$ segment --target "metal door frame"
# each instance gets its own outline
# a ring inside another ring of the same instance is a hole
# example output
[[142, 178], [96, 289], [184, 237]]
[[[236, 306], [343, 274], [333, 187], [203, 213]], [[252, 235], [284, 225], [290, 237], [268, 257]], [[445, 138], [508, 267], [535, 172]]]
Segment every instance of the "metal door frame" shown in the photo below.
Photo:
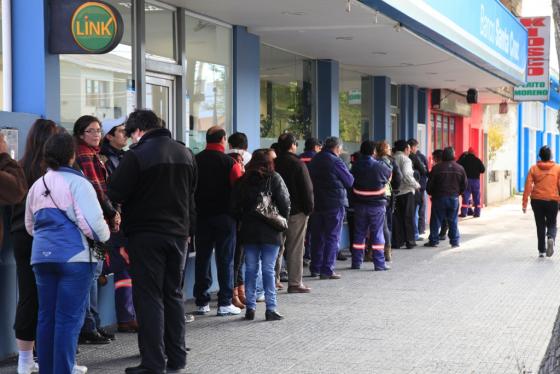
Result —
[[[175, 117], [176, 109], [175, 89], [176, 81], [176, 77], [171, 75], [166, 75], [147, 71], [145, 78], [146, 85], [150, 84], [151, 85], [160, 86], [168, 88], [169, 96], [168, 109], [169, 117], [166, 121], [166, 126], [170, 131], [175, 138], [176, 132], [176, 115]], [[147, 88], [144, 94], [147, 95]]]

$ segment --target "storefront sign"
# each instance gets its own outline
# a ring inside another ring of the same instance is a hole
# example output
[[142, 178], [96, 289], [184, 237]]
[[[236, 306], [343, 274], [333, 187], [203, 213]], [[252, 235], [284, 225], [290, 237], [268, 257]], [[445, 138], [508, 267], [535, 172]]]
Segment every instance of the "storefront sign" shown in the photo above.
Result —
[[447, 50], [513, 84], [525, 84], [525, 78], [527, 58], [527, 32], [519, 20], [515, 17], [497, 0], [359, 0], [380, 11], [399, 22], [405, 27], [442, 48]]
[[352, 89], [348, 91], [348, 104], [351, 105], [360, 105], [361, 103], [361, 90], [357, 89]]
[[546, 16], [542, 17], [529, 17], [520, 19], [523, 25], [528, 29], [528, 35], [527, 84], [515, 87], [514, 92], [514, 100], [519, 101], [548, 101], [550, 90], [549, 66], [550, 48], [550, 17]]
[[101, 1], [53, 0], [51, 4], [51, 13], [50, 52], [57, 54], [100, 54], [109, 52], [117, 46], [123, 36], [123, 23], [122, 18], [118, 11], [111, 5]]

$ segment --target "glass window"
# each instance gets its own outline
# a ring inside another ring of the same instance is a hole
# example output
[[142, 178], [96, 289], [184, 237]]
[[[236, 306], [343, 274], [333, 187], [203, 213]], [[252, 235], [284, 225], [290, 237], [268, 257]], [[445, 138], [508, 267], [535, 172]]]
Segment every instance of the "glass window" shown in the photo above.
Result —
[[450, 117], [449, 122], [449, 146], [455, 147], [455, 119], [454, 117]]
[[300, 140], [311, 136], [312, 108], [312, 87], [311, 80], [313, 69], [311, 61], [299, 56], [265, 45], [261, 45], [260, 58], [261, 62], [260, 83], [260, 113], [261, 147], [268, 147], [277, 140], [278, 136], [285, 132], [293, 132]]
[[443, 131], [442, 135], [443, 139], [443, 146], [444, 148], [449, 146], [449, 117], [447, 116], [443, 116]]
[[207, 129], [214, 125], [219, 125], [225, 128], [229, 135], [232, 131], [231, 110], [232, 106], [232, 74], [231, 70], [232, 54], [232, 32], [231, 28], [219, 25], [188, 15], [186, 19], [187, 85], [187, 108], [189, 120], [189, 146], [197, 153], [205, 148], [205, 136]]
[[368, 133], [367, 129], [362, 129], [362, 74], [341, 68], [339, 78], [339, 127], [340, 137], [344, 143], [344, 150], [351, 154], [359, 150], [360, 146], [362, 140], [368, 138]]
[[145, 8], [145, 48], [147, 56], [155, 59], [175, 61], [175, 12], [171, 10], [147, 2]]
[[136, 100], [132, 84], [131, 15], [130, 4], [117, 0], [104, 0], [112, 5], [121, 13], [124, 23], [124, 33], [120, 44], [112, 51], [106, 54], [92, 55], [60, 55], [61, 124], [71, 131], [75, 120], [81, 116], [87, 114], [96, 116], [102, 121], [106, 118], [116, 118], [128, 114], [134, 110]]
[[436, 134], [437, 148], [435, 149], [443, 149], [442, 127], [442, 116], [443, 115], [439, 114], [437, 116]]
[[432, 132], [431, 130], [432, 137], [431, 142], [431, 146], [433, 150], [437, 149], [437, 145], [436, 140], [437, 140], [436, 131], [435, 118], [435, 114], [431, 114], [430, 118], [431, 122], [431, 126]]

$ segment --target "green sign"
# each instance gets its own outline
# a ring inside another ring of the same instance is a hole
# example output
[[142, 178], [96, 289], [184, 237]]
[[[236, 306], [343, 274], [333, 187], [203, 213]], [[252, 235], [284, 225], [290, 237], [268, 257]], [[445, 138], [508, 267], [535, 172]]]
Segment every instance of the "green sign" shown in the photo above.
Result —
[[114, 48], [116, 39], [119, 34], [119, 24], [117, 16], [111, 7], [101, 2], [90, 1], [79, 6], [72, 15], [71, 24], [72, 35], [76, 43], [83, 49], [89, 52], [96, 53], [103, 53]]

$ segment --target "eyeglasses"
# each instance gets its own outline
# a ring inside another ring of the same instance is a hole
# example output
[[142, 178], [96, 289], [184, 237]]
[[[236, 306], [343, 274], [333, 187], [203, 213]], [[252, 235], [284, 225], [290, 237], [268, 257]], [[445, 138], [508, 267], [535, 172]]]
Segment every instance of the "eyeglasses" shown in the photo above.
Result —
[[101, 134], [102, 132], [102, 130], [100, 129], [90, 129], [83, 131], [88, 134]]

